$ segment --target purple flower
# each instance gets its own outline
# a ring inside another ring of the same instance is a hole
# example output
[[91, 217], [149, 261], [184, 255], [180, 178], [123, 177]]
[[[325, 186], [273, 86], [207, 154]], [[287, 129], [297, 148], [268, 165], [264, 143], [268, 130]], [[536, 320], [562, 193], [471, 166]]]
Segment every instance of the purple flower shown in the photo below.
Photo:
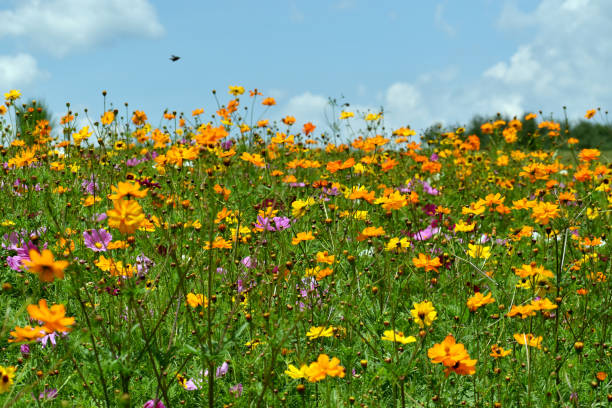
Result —
[[56, 332], [52, 332], [52, 333], [46, 335], [36, 340], [37, 341], [41, 343], [42, 348], [46, 347], [48, 342], [51, 342], [52, 346], [56, 346], [56, 337], [58, 337], [57, 333]]
[[136, 257], [136, 261], [135, 265], [139, 276], [144, 276], [154, 264], [154, 262], [143, 254], [141, 254]]
[[23, 344], [20, 346], [20, 350], [23, 356], [26, 357], [30, 354], [30, 348], [28, 344]]
[[166, 408], [165, 406], [160, 400], [156, 399], [151, 399], [144, 404], [143, 408]]
[[88, 232], [87, 231], [83, 232], [84, 242], [87, 248], [91, 249], [95, 252], [103, 252], [107, 250], [108, 245], [112, 240], [112, 235], [107, 231], [103, 227], [99, 230], [92, 230]]
[[251, 269], [255, 267], [256, 267], [257, 262], [255, 258], [250, 256], [247, 256], [241, 260], [241, 262], [246, 268]]
[[234, 143], [235, 142], [231, 139], [227, 139], [229, 140], [224, 141], [221, 143], [221, 147], [225, 150], [227, 150], [231, 149]]
[[439, 228], [431, 225], [426, 228], [412, 235], [413, 239], [420, 241], [428, 240], [431, 238], [440, 231], [440, 228]]
[[216, 377], [219, 378], [224, 376], [227, 374], [229, 367], [228, 363], [227, 362], [223, 362], [222, 365], [217, 368], [216, 373]]
[[99, 190], [99, 187], [95, 179], [94, 175], [91, 175], [90, 179], [88, 180], [83, 180], [82, 185], [81, 185], [84, 192], [85, 192], [91, 195], [95, 194], [95, 192]]
[[57, 389], [53, 388], [55, 389], [46, 389], [42, 392], [39, 395], [38, 400], [51, 400], [56, 398], [58, 393]]
[[421, 181], [421, 183], [423, 187], [424, 192], [431, 195], [438, 195], [439, 193], [439, 191], [431, 186], [430, 184], [424, 181]]
[[286, 229], [290, 227], [291, 223], [290, 219], [286, 217], [274, 217], [273, 219], [276, 229], [276, 231], [281, 231]]
[[275, 231], [274, 227], [272, 226], [268, 217], [263, 217], [259, 215], [257, 217], [257, 221], [255, 225], [256, 228], [269, 231]]
[[229, 392], [236, 398], [240, 397], [242, 395], [243, 389], [243, 385], [240, 383], [239, 383], [234, 386], [230, 387]]
[[197, 390], [198, 388], [195, 383], [193, 379], [190, 379], [185, 382], [184, 387], [185, 389], [190, 391]]

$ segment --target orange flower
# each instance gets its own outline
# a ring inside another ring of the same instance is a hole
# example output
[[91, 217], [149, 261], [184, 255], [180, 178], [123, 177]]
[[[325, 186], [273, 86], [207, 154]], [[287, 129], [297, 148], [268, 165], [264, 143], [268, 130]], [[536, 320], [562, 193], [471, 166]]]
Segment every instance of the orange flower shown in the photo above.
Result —
[[536, 347], [539, 349], [541, 348], [541, 344], [543, 337], [541, 336], [536, 337], [532, 334], [516, 333], [518, 334], [514, 334], [514, 338], [519, 344], [523, 345], [527, 345], [531, 347]]
[[596, 109], [589, 109], [591, 110], [587, 110], [586, 114], [583, 116], [587, 119], [590, 119], [594, 117], [596, 113]]
[[125, 197], [129, 200], [133, 198], [143, 198], [146, 196], [148, 189], [140, 190], [140, 186], [137, 184], [129, 182], [119, 182], [117, 187], [111, 185], [111, 190], [115, 193], [108, 196], [109, 199], [114, 200], [119, 200]]
[[26, 260], [23, 262], [26, 268], [29, 272], [38, 274], [40, 280], [44, 282], [52, 282], [55, 278], [60, 279], [64, 279], [64, 269], [69, 265], [68, 261], [55, 261], [52, 252], [46, 249], [42, 250], [42, 254], [32, 248], [29, 252], [30, 260]]
[[501, 347], [496, 344], [491, 346], [491, 351], [490, 356], [495, 358], [499, 358], [504, 357], [508, 355], [513, 351], [511, 350], [505, 350]]
[[475, 367], [477, 360], [471, 360], [463, 344], [457, 343], [452, 335], [448, 335], [442, 343], [436, 344], [428, 350], [428, 356], [434, 364], [442, 363], [446, 368], [444, 372], [447, 377], [451, 371], [461, 375], [471, 375], [475, 373]]
[[587, 162], [595, 160], [600, 156], [600, 151], [597, 149], [582, 149], [578, 156], [579, 156], [580, 160], [583, 161]]
[[[232, 244], [231, 242], [226, 240], [222, 237], [216, 237], [212, 243], [212, 248], [225, 249], [230, 249], [232, 248]], [[208, 241], [203, 248], [207, 250], [210, 249], [210, 244]]]
[[296, 237], [292, 238], [292, 244], [297, 246], [300, 242], [305, 241], [314, 240], [315, 238], [312, 233], [310, 231], [306, 232], [299, 232]]
[[257, 154], [253, 154], [246, 152], [245, 152], [239, 157], [243, 160], [249, 162], [254, 165], [261, 168], [265, 167], [265, 162], [261, 155]]
[[40, 321], [44, 323], [43, 328], [47, 333], [58, 332], [67, 332], [71, 330], [68, 326], [73, 325], [75, 321], [74, 317], [65, 317], [65, 308], [63, 304], [54, 305], [49, 309], [47, 305], [47, 301], [44, 299], [40, 299], [37, 305], [30, 305], [26, 308], [29, 314], [32, 319]]
[[483, 296], [481, 292], [476, 292], [474, 296], [470, 297], [467, 302], [467, 305], [470, 311], [472, 312], [476, 311], [479, 307], [495, 302], [495, 299], [491, 297], [491, 293]]
[[133, 234], [145, 220], [145, 217], [141, 206], [134, 200], [125, 200], [121, 199], [113, 201], [114, 208], [106, 212], [108, 219], [108, 223], [111, 228], [117, 228], [122, 233], [129, 234]]
[[267, 106], [271, 106], [276, 105], [276, 103], [275, 99], [271, 97], [267, 97], [262, 101], [262, 105]]
[[199, 108], [192, 111], [192, 116], [198, 116], [204, 113], [204, 110], [201, 108]]
[[357, 237], [357, 241], [363, 241], [371, 237], [381, 236], [385, 234], [385, 230], [381, 227], [366, 227]]
[[422, 254], [424, 253], [419, 253], [417, 258], [412, 258], [413, 265], [418, 268], [424, 268], [426, 272], [433, 270], [438, 272], [438, 267], [442, 266], [439, 256], [432, 259], [429, 255]]
[[23, 328], [19, 327], [15, 327], [15, 331], [10, 332], [10, 334], [13, 338], [8, 340], [9, 343], [18, 342], [28, 342], [44, 337], [45, 333], [43, 327], [39, 326], [31, 327], [29, 325]]
[[559, 218], [559, 209], [557, 205], [552, 203], [544, 202], [538, 202], [532, 209], [532, 216], [536, 222], [543, 225], [547, 225], [551, 219]]
[[344, 367], [340, 366], [340, 361], [338, 358], [334, 357], [330, 360], [326, 354], [320, 354], [316, 362], [311, 363], [305, 371], [309, 382], [317, 382], [323, 380], [327, 376], [344, 378], [345, 374]]
[[294, 124], [296, 120], [295, 117], [291, 116], [286, 116], [286, 117], [282, 119], [282, 122], [287, 125], [289, 125], [289, 126]]
[[305, 135], [309, 135], [311, 133], [315, 130], [316, 126], [310, 122], [309, 122], [303, 125], [303, 132]]
[[109, 125], [114, 121], [115, 117], [115, 115], [113, 111], [106, 111], [101, 117], [101, 123], [104, 125]]
[[147, 120], [148, 119], [146, 115], [143, 111], [138, 111], [138, 110], [133, 113], [132, 120], [132, 121], [136, 126], [143, 125], [144, 125]]

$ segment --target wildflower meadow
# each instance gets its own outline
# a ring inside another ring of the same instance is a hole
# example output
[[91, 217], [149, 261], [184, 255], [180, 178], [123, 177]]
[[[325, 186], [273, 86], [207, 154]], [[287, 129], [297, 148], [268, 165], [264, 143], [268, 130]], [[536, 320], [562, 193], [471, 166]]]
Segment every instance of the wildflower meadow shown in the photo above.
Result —
[[[335, 106], [329, 123], [304, 123], [292, 116], [271, 120], [277, 101], [261, 91], [232, 86], [214, 94], [218, 104], [183, 113], [167, 111], [158, 119], [130, 105], [112, 106], [112, 95], [102, 94], [104, 110], [73, 112], [69, 104], [57, 122], [43, 118], [40, 102], [25, 100], [17, 89], [6, 92], [0, 110], [0, 268], [1, 296], [0, 406], [9, 407], [608, 407], [612, 402], [612, 303], [610, 233], [612, 200], [610, 156], [595, 148], [582, 147], [569, 122], [530, 112], [513, 118], [497, 117], [479, 124], [477, 134], [463, 128], [386, 128], [384, 112], [350, 110], [350, 105]], [[606, 113], [595, 109], [586, 112], [585, 120], [607, 122]]]

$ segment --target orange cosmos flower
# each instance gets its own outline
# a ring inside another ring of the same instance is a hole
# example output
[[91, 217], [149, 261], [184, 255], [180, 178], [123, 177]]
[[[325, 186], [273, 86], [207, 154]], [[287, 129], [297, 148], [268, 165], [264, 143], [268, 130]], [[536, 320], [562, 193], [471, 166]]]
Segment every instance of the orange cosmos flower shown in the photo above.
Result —
[[580, 160], [586, 162], [593, 161], [597, 159], [600, 155], [600, 151], [597, 149], [582, 149], [578, 156], [579, 156]]
[[305, 135], [309, 135], [311, 133], [315, 130], [316, 126], [310, 122], [309, 122], [303, 125], [303, 132]]
[[295, 117], [291, 116], [286, 116], [286, 117], [282, 119], [282, 122], [287, 125], [289, 125], [289, 126], [294, 124], [296, 120]]
[[68, 261], [55, 261], [52, 252], [49, 250], [45, 249], [40, 253], [32, 248], [29, 252], [30, 260], [26, 260], [23, 262], [26, 268], [29, 272], [38, 274], [40, 280], [44, 282], [52, 282], [55, 278], [60, 279], [64, 279], [64, 269], [69, 265]]
[[495, 299], [491, 297], [491, 293], [483, 296], [483, 294], [477, 291], [474, 296], [470, 297], [467, 302], [467, 305], [470, 311], [472, 312], [476, 311], [479, 307], [495, 302]]
[[533, 334], [529, 333], [528, 334], [522, 333], [521, 333], [514, 334], [514, 338], [519, 344], [523, 345], [527, 345], [531, 347], [536, 347], [541, 350], [541, 344], [543, 337], [541, 336], [535, 337]]
[[344, 378], [345, 374], [344, 367], [340, 366], [340, 360], [334, 356], [331, 360], [326, 354], [320, 354], [316, 362], [311, 363], [305, 371], [309, 382], [319, 382], [327, 376]]
[[587, 119], [590, 119], [594, 117], [596, 113], [596, 109], [589, 109], [591, 110], [587, 110], [586, 114], [583, 116]]
[[114, 208], [106, 212], [108, 219], [109, 227], [119, 229], [120, 232], [126, 234], [133, 234], [145, 220], [145, 216], [140, 205], [134, 200], [125, 200], [122, 199], [113, 201]]
[[381, 227], [367, 227], [356, 237], [357, 241], [363, 241], [371, 237], [381, 236], [385, 234], [385, 230]]
[[261, 155], [257, 154], [253, 154], [246, 152], [244, 152], [240, 157], [241, 159], [261, 168], [265, 167], [265, 162]]
[[111, 185], [111, 190], [115, 193], [108, 196], [109, 199], [114, 200], [119, 200], [125, 197], [129, 200], [133, 198], [143, 198], [146, 196], [148, 189], [140, 190], [140, 186], [138, 184], [130, 182], [119, 182], [117, 187]]
[[42, 326], [38, 326], [32, 327], [29, 325], [23, 328], [17, 326], [14, 331], [10, 332], [10, 334], [13, 338], [7, 341], [11, 343], [20, 342], [28, 342], [44, 337], [45, 331]]
[[547, 225], [551, 219], [559, 218], [559, 209], [557, 205], [552, 203], [544, 202], [538, 202], [532, 209], [532, 216], [536, 222], [543, 225]]
[[300, 242], [305, 241], [314, 240], [315, 238], [312, 233], [310, 231], [306, 232], [299, 232], [296, 237], [292, 238], [292, 244], [297, 246]]
[[148, 118], [144, 111], [136, 111], [134, 112], [131, 120], [136, 126], [143, 125], [144, 125]]
[[63, 304], [54, 305], [48, 308], [46, 299], [40, 299], [37, 305], [29, 305], [27, 308], [28, 313], [32, 319], [40, 321], [44, 323], [43, 328], [47, 333], [58, 332], [67, 332], [71, 330], [68, 326], [73, 325], [75, 321], [74, 317], [65, 317], [65, 308]]
[[114, 121], [115, 117], [115, 115], [113, 111], [106, 111], [101, 117], [101, 123], [104, 125], [109, 125]]
[[445, 375], [448, 376], [451, 371], [461, 375], [471, 375], [475, 373], [475, 367], [477, 360], [471, 360], [463, 344], [457, 343], [452, 335], [448, 335], [442, 343], [436, 344], [428, 350], [428, 356], [434, 364], [442, 363], [445, 367]]
[[271, 106], [276, 105], [276, 103], [275, 99], [271, 97], [267, 97], [262, 101], [262, 105], [267, 106]]
[[418, 268], [424, 268], [426, 272], [433, 270], [439, 273], [438, 267], [442, 266], [439, 256], [432, 259], [429, 255], [422, 254], [424, 253], [419, 253], [417, 258], [412, 258], [413, 265]]

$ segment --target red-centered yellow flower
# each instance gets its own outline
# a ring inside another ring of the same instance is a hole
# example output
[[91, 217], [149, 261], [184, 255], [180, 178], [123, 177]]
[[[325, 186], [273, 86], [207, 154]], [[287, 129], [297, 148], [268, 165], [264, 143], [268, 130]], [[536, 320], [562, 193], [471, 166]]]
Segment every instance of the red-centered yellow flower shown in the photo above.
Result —
[[407, 344], [409, 343], [416, 342], [416, 338], [413, 336], [404, 336], [403, 332], [400, 331], [386, 330], [381, 338], [381, 340], [396, 342], [403, 344]]
[[306, 336], [310, 339], [315, 339], [321, 337], [330, 337], [334, 334], [334, 330], [333, 326], [328, 327], [322, 326], [314, 327], [314, 326], [310, 328], [310, 329], [306, 334]]
[[6, 367], [0, 365], [0, 394], [7, 392], [10, 388], [13, 383], [13, 379], [15, 375], [16, 368], [12, 366]]
[[299, 232], [296, 237], [292, 238], [292, 244], [297, 246], [300, 242], [305, 241], [314, 240], [315, 238], [312, 233], [313, 232], [307, 231], [309, 232]]
[[68, 326], [73, 325], [75, 321], [74, 317], [65, 317], [65, 308], [63, 304], [54, 305], [48, 308], [46, 299], [40, 299], [37, 305], [28, 305], [27, 310], [31, 318], [38, 321], [43, 322], [43, 328], [47, 333], [58, 332], [67, 332], [71, 330]]
[[484, 295], [480, 292], [476, 292], [473, 296], [468, 299], [467, 303], [468, 309], [472, 312], [476, 311], [479, 307], [495, 302], [495, 299], [491, 297], [491, 293]]
[[438, 272], [438, 268], [442, 265], [439, 257], [432, 258], [428, 255], [422, 254], [424, 253], [419, 253], [417, 258], [412, 258], [413, 265], [418, 268], [424, 268], [426, 272], [433, 270]]
[[595, 110], [597, 109], [589, 109], [591, 110], [587, 110], [586, 114], [583, 116], [587, 119], [590, 119], [594, 117], [597, 111]]
[[13, 338], [8, 340], [9, 343], [16, 342], [30, 342], [40, 338], [44, 337], [45, 333], [43, 327], [39, 326], [32, 327], [28, 325], [24, 328], [16, 326], [14, 331], [10, 332], [10, 334]]
[[313, 382], [317, 382], [322, 380], [327, 376], [343, 378], [345, 374], [344, 367], [340, 366], [340, 362], [338, 358], [334, 357], [330, 360], [326, 354], [320, 354], [316, 362], [311, 363], [306, 371], [308, 377], [308, 381]]
[[559, 217], [559, 209], [557, 205], [552, 203], [544, 202], [538, 202], [532, 209], [532, 216], [536, 222], [542, 225], [548, 225], [549, 221]]
[[68, 261], [59, 260], [55, 261], [51, 250], [43, 249], [42, 254], [32, 248], [29, 252], [30, 260], [26, 260], [23, 262], [26, 268], [29, 272], [38, 274], [39, 278], [42, 282], [52, 282], [55, 278], [60, 279], [64, 279], [64, 269], [69, 265]]
[[287, 369], [284, 373], [290, 377], [294, 379], [299, 379], [306, 378], [308, 377], [307, 373], [308, 367], [307, 365], [303, 364], [299, 369], [293, 365], [290, 364]]
[[499, 358], [504, 357], [508, 355], [513, 351], [511, 350], [505, 350], [501, 347], [496, 344], [491, 346], [491, 351], [490, 356], [495, 358]]
[[437, 313], [431, 301], [424, 301], [422, 302], [413, 304], [414, 308], [411, 310], [411, 314], [415, 323], [417, 323], [422, 329], [426, 326], [431, 326], [432, 322], [437, 319]]
[[107, 197], [112, 200], [119, 200], [123, 198], [127, 198], [128, 200], [134, 198], [144, 198], [147, 194], [148, 189], [140, 190], [140, 185], [130, 182], [119, 182], [117, 187], [111, 185], [111, 191], [114, 193]]
[[133, 234], [145, 220], [145, 216], [140, 205], [134, 200], [125, 200], [121, 199], [113, 202], [114, 208], [106, 212], [108, 219], [109, 227], [118, 229], [121, 233], [128, 234]]

